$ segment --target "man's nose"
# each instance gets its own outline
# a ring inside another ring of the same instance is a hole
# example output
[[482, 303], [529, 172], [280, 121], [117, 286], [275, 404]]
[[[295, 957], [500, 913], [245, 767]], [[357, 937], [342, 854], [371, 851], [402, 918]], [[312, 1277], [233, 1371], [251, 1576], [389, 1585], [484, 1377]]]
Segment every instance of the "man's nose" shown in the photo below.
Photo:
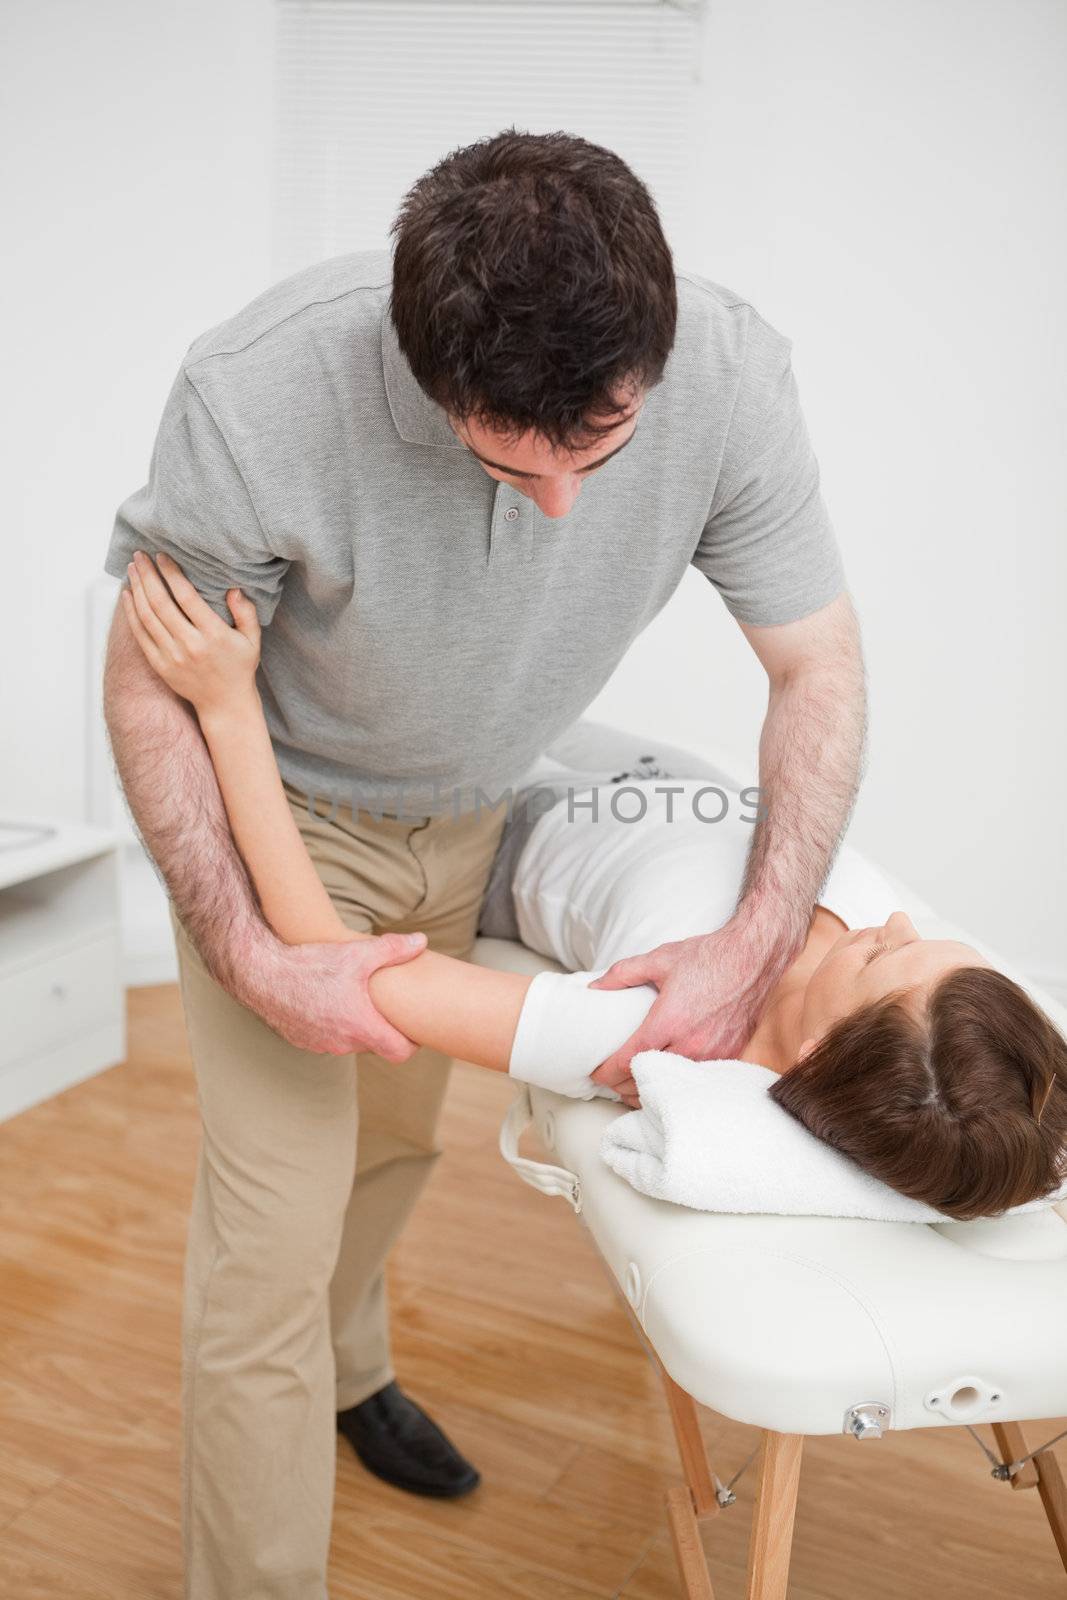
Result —
[[581, 488], [579, 482], [552, 487], [542, 487], [536, 496], [536, 502], [543, 515], [554, 518], [565, 516], [571, 509], [579, 496]]

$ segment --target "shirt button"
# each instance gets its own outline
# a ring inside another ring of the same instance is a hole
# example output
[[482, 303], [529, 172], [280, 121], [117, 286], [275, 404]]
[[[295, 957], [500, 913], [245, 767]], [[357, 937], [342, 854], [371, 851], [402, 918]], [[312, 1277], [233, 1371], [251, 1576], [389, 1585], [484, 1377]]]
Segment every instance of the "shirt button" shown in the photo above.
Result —
[[515, 507], [509, 507], [504, 514], [504, 519], [509, 522], [515, 521], [519, 515], [519, 510]]

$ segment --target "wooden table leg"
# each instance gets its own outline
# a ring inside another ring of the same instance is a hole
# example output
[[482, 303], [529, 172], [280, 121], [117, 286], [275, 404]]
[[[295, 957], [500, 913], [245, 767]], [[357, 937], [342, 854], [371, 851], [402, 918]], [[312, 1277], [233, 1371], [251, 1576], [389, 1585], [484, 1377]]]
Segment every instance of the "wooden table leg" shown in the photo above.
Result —
[[804, 1436], [784, 1434], [764, 1430], [757, 1499], [753, 1510], [749, 1549], [746, 1600], [786, 1600], [791, 1547]]
[[[992, 1430], [1004, 1465], [1022, 1458], [1028, 1453], [1024, 1435], [1019, 1424], [1015, 1422], [993, 1423]], [[1014, 1491], [1038, 1486], [1038, 1472], [1034, 1462], [1030, 1460], [1009, 1480]]]
[[[1037, 1454], [1010, 1479], [1013, 1490], [1037, 1487], [1063, 1567], [1067, 1570], [1067, 1485], [1061, 1465], [1050, 1449]], [[1028, 1447], [1022, 1427], [1016, 1422], [993, 1424], [994, 1435], [1005, 1465], [1028, 1455]]]
[[1067, 1572], [1067, 1488], [1062, 1467], [1050, 1450], [1036, 1455], [1035, 1460], [1039, 1474], [1038, 1489], [1063, 1566]]
[[698, 1407], [692, 1396], [671, 1378], [656, 1354], [652, 1352], [665, 1391], [686, 1486], [673, 1488], [666, 1495], [667, 1515], [684, 1594], [687, 1600], [714, 1600], [713, 1586], [700, 1536], [700, 1522], [717, 1515], [721, 1509], [717, 1498], [712, 1474], [699, 1424]]
[[666, 1495], [667, 1515], [684, 1594], [687, 1600], [714, 1600], [713, 1588], [700, 1537], [699, 1525], [688, 1488], [678, 1486], [669, 1490]]
[[691, 1395], [675, 1383], [660, 1363], [660, 1373], [668, 1404], [682, 1466], [696, 1516], [702, 1519], [718, 1514], [721, 1508], [717, 1499], [707, 1454], [700, 1428], [697, 1406]]

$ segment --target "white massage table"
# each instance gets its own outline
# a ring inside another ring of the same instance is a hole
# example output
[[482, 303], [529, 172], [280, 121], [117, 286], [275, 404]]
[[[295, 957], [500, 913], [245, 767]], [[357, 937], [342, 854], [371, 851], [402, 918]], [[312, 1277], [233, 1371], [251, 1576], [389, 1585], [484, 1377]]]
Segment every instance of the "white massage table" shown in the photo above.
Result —
[[[991, 1424], [1002, 1476], [1015, 1489], [1037, 1488], [1067, 1569], [1067, 1487], [1042, 1420], [1067, 1415], [1067, 1203], [1019, 1217], [944, 1224], [887, 1223], [855, 1219], [706, 1213], [648, 1198], [611, 1171], [598, 1154], [603, 1128], [626, 1109], [601, 1098], [581, 1102], [523, 1085], [501, 1129], [501, 1150], [520, 1176], [544, 1192], [566, 1196], [588, 1229], [660, 1365], [686, 1483], [667, 1495], [667, 1512], [687, 1600], [712, 1600], [713, 1590], [697, 1527], [734, 1497], [717, 1486], [699, 1434], [696, 1405], [763, 1430], [759, 1483], [749, 1545], [747, 1600], [781, 1600], [785, 1593], [804, 1435], [842, 1433], [867, 1441], [895, 1429]], [[561, 968], [511, 940], [480, 938], [472, 958], [487, 967], [531, 973]], [[549, 1157], [546, 1164], [518, 1156], [518, 1137], [531, 1121]], [[1066, 1011], [1029, 986], [1056, 1024], [1067, 1031]], [[979, 942], [942, 922], [937, 935]]]

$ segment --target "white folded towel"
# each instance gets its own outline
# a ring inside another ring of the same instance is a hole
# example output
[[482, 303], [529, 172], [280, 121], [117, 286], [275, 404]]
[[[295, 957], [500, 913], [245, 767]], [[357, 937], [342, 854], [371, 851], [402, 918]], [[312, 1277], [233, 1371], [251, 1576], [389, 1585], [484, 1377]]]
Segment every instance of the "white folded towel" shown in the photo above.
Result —
[[[766, 1067], [738, 1061], [699, 1062], [665, 1051], [643, 1051], [633, 1057], [632, 1068], [642, 1108], [613, 1119], [603, 1136], [600, 1153], [611, 1168], [642, 1193], [697, 1209], [721, 1212], [849, 1216], [889, 1221], [944, 1222], [952, 1219], [928, 1205], [898, 1193], [815, 1136], [773, 1100], [767, 1092], [778, 1076]], [[1040, 1210], [1067, 1196], [1067, 1181], [1054, 1194], [1012, 1209], [1007, 1215]]]

